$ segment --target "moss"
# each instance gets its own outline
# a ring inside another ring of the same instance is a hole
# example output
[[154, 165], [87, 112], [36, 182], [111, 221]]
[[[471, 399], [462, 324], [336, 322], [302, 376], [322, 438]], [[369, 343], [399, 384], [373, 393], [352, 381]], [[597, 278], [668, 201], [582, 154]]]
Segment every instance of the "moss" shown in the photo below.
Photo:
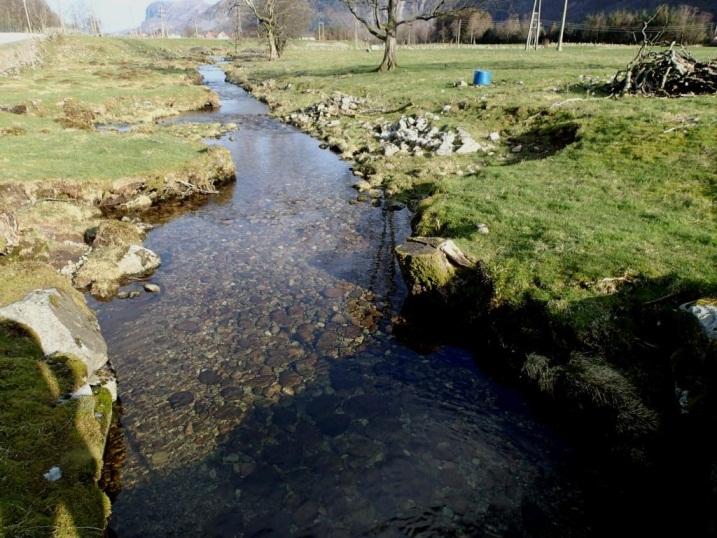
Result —
[[101, 247], [127, 247], [134, 244], [141, 244], [144, 238], [144, 233], [136, 225], [126, 222], [114, 220], [108, 220], [101, 223], [98, 227], [93, 241], [92, 246], [96, 248]]
[[[56, 356], [46, 360], [34, 338], [18, 326], [0, 322], [0, 446], [4, 447], [0, 452], [0, 509], [3, 536], [22, 537], [51, 536], [55, 537], [102, 536], [110, 508], [109, 501], [96, 485], [100, 470], [109, 409], [106, 395], [69, 400], [57, 399], [71, 392], [85, 382], [86, 370], [81, 362], [71, 357]], [[48, 481], [42, 476], [55, 465], [61, 469], [62, 477], [55, 482]], [[100, 420], [95, 413], [99, 410], [105, 415]]]
[[408, 281], [413, 293], [417, 295], [422, 293], [440, 291], [449, 285], [454, 275], [455, 271], [440, 250], [427, 245], [416, 243], [408, 243], [398, 247], [396, 250], [403, 273]]
[[58, 273], [49, 265], [40, 262], [24, 261], [26, 262], [10, 263], [0, 266], [0, 307], [19, 301], [32, 291], [39, 289], [45, 289], [54, 288], [62, 291], [73, 299], [83, 313], [91, 315], [82, 294], [75, 290], [68, 279]]

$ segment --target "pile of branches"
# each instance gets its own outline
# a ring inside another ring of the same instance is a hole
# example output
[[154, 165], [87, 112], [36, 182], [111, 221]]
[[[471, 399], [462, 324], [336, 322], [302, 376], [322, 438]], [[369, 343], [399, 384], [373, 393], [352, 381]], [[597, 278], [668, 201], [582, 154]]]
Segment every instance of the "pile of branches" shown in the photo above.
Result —
[[618, 72], [612, 81], [608, 83], [605, 89], [612, 96], [635, 94], [669, 97], [702, 94], [712, 94], [717, 93], [717, 58], [705, 64], [698, 61], [684, 49], [676, 51], [673, 44], [668, 50], [661, 51], [647, 50], [646, 46], [642, 47], [636, 57], [625, 69]]

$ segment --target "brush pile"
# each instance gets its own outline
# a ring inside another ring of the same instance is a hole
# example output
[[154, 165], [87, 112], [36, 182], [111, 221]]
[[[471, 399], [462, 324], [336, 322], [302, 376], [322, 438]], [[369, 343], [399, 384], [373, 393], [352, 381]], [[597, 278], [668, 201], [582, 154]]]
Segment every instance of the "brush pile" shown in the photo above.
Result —
[[611, 82], [607, 84], [606, 89], [610, 95], [638, 94], [652, 96], [672, 97], [702, 94], [712, 94], [717, 93], [717, 59], [704, 63], [698, 61], [685, 50], [677, 51], [672, 47], [664, 51], [648, 51], [643, 47], [637, 57], [629, 64], [625, 70], [619, 71]]

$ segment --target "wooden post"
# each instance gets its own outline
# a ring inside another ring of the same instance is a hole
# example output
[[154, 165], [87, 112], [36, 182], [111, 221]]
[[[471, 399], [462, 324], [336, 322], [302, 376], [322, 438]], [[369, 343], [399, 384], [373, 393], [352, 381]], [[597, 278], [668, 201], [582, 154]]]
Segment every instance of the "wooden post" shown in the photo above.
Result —
[[566, 22], [568, 7], [569, 0], [565, 0], [564, 5], [561, 28], [559, 38], [558, 47], [557, 49], [560, 53], [563, 49], [564, 32], [565, 30]]

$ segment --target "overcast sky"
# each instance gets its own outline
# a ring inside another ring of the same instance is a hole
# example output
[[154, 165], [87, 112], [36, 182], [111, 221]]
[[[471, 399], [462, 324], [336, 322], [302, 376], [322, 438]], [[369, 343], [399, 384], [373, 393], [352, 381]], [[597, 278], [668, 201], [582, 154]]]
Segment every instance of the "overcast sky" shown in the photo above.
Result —
[[[144, 20], [145, 9], [153, 0], [84, 0], [85, 4], [93, 8], [103, 23], [103, 30], [107, 32], [115, 32], [136, 27]], [[73, 4], [75, 0], [48, 0], [49, 5], [58, 13], [60, 5], [62, 5], [66, 17], [71, 18]], [[220, 0], [205, 0], [209, 3], [215, 3]]]

